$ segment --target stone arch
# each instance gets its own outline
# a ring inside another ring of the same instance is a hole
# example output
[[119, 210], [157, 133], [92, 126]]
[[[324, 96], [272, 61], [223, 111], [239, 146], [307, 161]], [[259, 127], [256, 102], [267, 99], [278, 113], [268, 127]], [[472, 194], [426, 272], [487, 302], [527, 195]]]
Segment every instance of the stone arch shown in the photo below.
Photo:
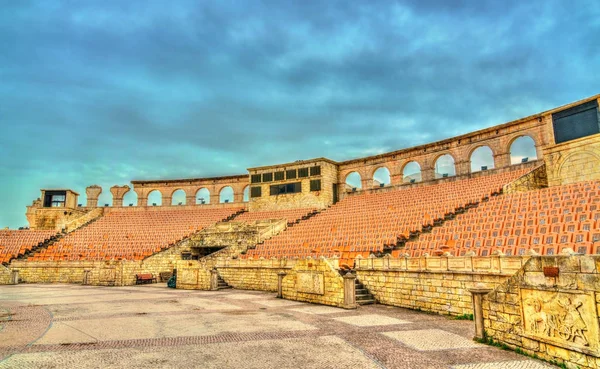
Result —
[[196, 191], [195, 197], [196, 199], [196, 204], [210, 204], [211, 194], [209, 189], [205, 187], [202, 187]]
[[232, 203], [234, 200], [234, 191], [232, 187], [230, 186], [224, 186], [220, 189], [219, 194], [219, 203]]
[[148, 206], [162, 206], [162, 194], [160, 190], [158, 189], [154, 189], [149, 192], [148, 193], [147, 200]]
[[180, 188], [172, 191], [170, 196], [171, 198], [171, 205], [185, 205], [187, 204], [186, 191]]
[[600, 179], [600, 173], [591, 173], [588, 168], [596, 168], [600, 167], [600, 156], [592, 151], [585, 150], [583, 151], [573, 152], [560, 159], [556, 166], [556, 176], [559, 180], [561, 185], [573, 183], [587, 180]]
[[402, 183], [407, 183], [422, 182], [422, 170], [421, 166], [417, 161], [411, 160], [404, 164], [401, 169], [402, 179]]
[[243, 196], [242, 201], [245, 202], [249, 202], [250, 196], [250, 185], [248, 185], [244, 187], [243, 192]]
[[113, 205], [113, 196], [111, 192], [109, 191], [104, 191], [99, 195], [98, 200], [98, 207], [102, 207], [111, 206]]
[[123, 206], [126, 207], [133, 206], [137, 206], [138, 204], [138, 196], [137, 192], [132, 189], [128, 191], [128, 192], [124, 194], [123, 199]]
[[371, 178], [373, 178], [373, 186], [376, 187], [381, 187], [392, 184], [391, 183], [391, 173], [389, 169], [385, 166], [379, 166], [372, 171]]
[[436, 157], [433, 161], [434, 175], [435, 179], [446, 177], [451, 177], [456, 175], [456, 161], [453, 155], [449, 153], [442, 153]]
[[[507, 151], [510, 157], [510, 164], [512, 165], [522, 163], [525, 157], [529, 161], [538, 159], [537, 150], [537, 144], [533, 136], [529, 134], [521, 134], [513, 136], [508, 142]], [[516, 143], [517, 147], [514, 147]]]
[[362, 177], [358, 171], [353, 171], [351, 172], [346, 174], [344, 178], [344, 182], [346, 186], [347, 189], [352, 189], [356, 188], [357, 190], [362, 188]]
[[487, 145], [479, 145], [470, 151], [469, 155], [470, 167], [470, 171], [471, 173], [495, 168], [494, 153], [491, 147]]

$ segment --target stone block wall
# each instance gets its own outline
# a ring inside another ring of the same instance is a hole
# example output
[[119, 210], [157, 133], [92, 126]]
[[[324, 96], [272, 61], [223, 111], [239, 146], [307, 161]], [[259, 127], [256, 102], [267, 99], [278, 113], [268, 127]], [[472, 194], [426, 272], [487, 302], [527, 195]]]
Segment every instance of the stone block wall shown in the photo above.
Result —
[[11, 272], [9, 269], [2, 265], [0, 265], [0, 285], [3, 285], [11, 283], [10, 282], [11, 276]]
[[287, 274], [283, 279], [283, 298], [296, 301], [301, 301], [340, 307], [344, 307], [344, 283], [343, 279], [339, 273], [338, 259], [303, 259], [297, 260], [295, 265]]
[[545, 158], [548, 174], [548, 181], [550, 186], [564, 185], [581, 181], [588, 180], [600, 179], [600, 134], [594, 135], [570, 141], [553, 146], [545, 150]]
[[[20, 280], [24, 283], [70, 283], [81, 284], [86, 280], [89, 285], [108, 285], [113, 286], [134, 285], [136, 281], [135, 274], [151, 273], [158, 278], [161, 272], [171, 272], [177, 265], [183, 251], [189, 251], [189, 240], [185, 240], [179, 244], [145, 259], [137, 261], [121, 260], [97, 261], [13, 261], [9, 266], [9, 270], [18, 270]], [[0, 276], [0, 283], [4, 282]]]
[[[298, 164], [293, 163], [288, 165], [249, 169], [251, 175], [256, 174], [270, 173], [278, 171], [284, 171], [288, 169], [309, 168], [316, 165], [321, 165], [321, 175], [280, 181], [251, 184], [251, 187], [261, 186], [261, 197], [250, 198], [249, 209], [251, 211], [282, 210], [298, 208], [315, 208], [322, 209], [332, 204], [334, 199], [333, 184], [337, 183], [338, 174], [336, 165], [329, 161], [323, 160], [316, 160]], [[296, 182], [301, 182], [302, 193], [276, 195], [270, 196], [270, 186], [277, 184], [293, 183]], [[316, 179], [321, 179], [321, 191], [310, 191], [310, 181]]]
[[483, 311], [485, 334], [495, 341], [503, 343], [512, 348], [519, 348], [531, 355], [536, 355], [546, 360], [565, 363], [567, 367], [600, 369], [600, 323], [598, 313], [600, 309], [600, 256], [573, 255], [575, 256], [544, 256], [531, 258], [525, 266], [513, 276], [483, 298]]
[[295, 264], [295, 260], [280, 259], [264, 260], [255, 260], [227, 259], [217, 263], [216, 267], [220, 276], [226, 283], [234, 288], [239, 289], [263, 291], [276, 292], [278, 287], [278, 273], [283, 272], [288, 274]]
[[211, 275], [210, 269], [206, 264], [196, 260], [183, 260], [177, 262], [176, 266], [177, 270], [177, 275], [176, 288], [181, 289], [211, 290], [211, 285], [210, 281]]
[[356, 266], [357, 277], [374, 296], [378, 302], [389, 305], [453, 315], [473, 314], [471, 295], [469, 290], [479, 283], [483, 283], [491, 287], [498, 286], [519, 270], [529, 257], [460, 257], [378, 258], [357, 259]]
[[518, 192], [523, 192], [528, 191], [535, 190], [548, 187], [548, 179], [545, 165], [538, 166], [539, 167], [524, 175], [512, 182], [504, 186], [503, 187], [503, 192], [507, 194]]

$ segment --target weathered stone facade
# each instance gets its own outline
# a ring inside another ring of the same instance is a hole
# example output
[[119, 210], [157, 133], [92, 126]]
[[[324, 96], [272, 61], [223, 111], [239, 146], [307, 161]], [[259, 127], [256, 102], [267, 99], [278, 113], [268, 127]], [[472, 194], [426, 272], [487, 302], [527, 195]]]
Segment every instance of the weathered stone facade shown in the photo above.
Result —
[[[279, 171], [283, 172], [316, 166], [320, 166], [320, 174], [306, 177], [281, 180], [251, 184], [251, 187], [261, 187], [261, 197], [250, 197], [249, 211], [281, 210], [299, 208], [316, 208], [321, 209], [333, 204], [334, 196], [333, 185], [337, 183], [337, 165], [333, 162], [329, 160], [321, 158], [297, 163], [291, 163], [273, 166], [254, 168], [249, 169], [250, 176], [255, 175], [261, 175], [265, 173], [273, 173]], [[270, 186], [290, 183], [301, 182], [302, 193], [274, 195], [270, 195]], [[321, 189], [317, 191], [311, 191], [310, 184], [311, 180], [321, 180]]]
[[491, 339], [522, 350], [531, 355], [535, 355], [545, 360], [563, 362], [569, 367], [577, 368], [600, 368], [600, 322], [598, 312], [600, 308], [600, 256], [540, 256], [531, 258], [525, 266], [509, 279], [483, 298], [483, 311], [485, 334]]
[[548, 181], [545, 164], [544, 164], [524, 175], [508, 184], [503, 187], [503, 192], [507, 194], [517, 192], [523, 192], [528, 191], [535, 190], [548, 187]]
[[380, 303], [408, 308], [453, 315], [469, 314], [473, 313], [470, 290], [478, 283], [485, 283], [490, 286], [496, 286], [507, 280], [513, 273], [521, 268], [527, 257], [432, 257], [410, 258], [386, 258], [378, 258], [358, 259], [356, 270], [358, 279], [375, 297]]
[[291, 300], [309, 302], [340, 307], [344, 307], [344, 281], [339, 272], [338, 259], [322, 259], [302, 259], [297, 261], [295, 265], [283, 278], [283, 298]]
[[556, 145], [548, 149], [546, 155], [547, 159], [549, 186], [555, 186], [573, 183], [586, 180], [596, 179], [600, 179], [600, 134], [586, 137], [570, 141]]

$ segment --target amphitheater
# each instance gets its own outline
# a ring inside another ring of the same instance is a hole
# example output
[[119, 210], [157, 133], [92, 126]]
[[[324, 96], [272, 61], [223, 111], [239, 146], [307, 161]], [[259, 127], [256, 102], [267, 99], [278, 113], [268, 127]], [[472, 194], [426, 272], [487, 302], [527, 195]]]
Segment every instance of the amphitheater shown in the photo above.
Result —
[[[128, 185], [111, 186], [112, 204], [99, 203], [104, 189], [94, 184], [86, 188], [86, 204], [78, 203], [78, 193], [69, 189], [44, 189], [26, 210], [29, 229], [0, 231], [0, 285], [1, 292], [9, 297], [13, 288], [59, 295], [67, 291], [138, 291], [136, 285], [154, 293], [200, 293], [218, 306], [228, 297], [239, 302], [269, 292], [271, 308], [288, 304], [341, 312], [364, 311], [376, 316], [389, 307], [400, 307], [412, 319], [435, 319], [422, 312], [459, 317], [475, 317], [465, 332], [483, 342], [491, 343], [565, 367], [600, 368], [600, 112], [598, 95], [507, 123], [436, 142], [377, 155], [339, 162], [322, 158], [252, 168], [240, 175], [210, 178], [134, 180]], [[18, 350], [0, 339], [0, 360], [32, 346], [27, 342]], [[532, 143], [527, 157], [513, 153], [516, 141]], [[1, 321], [0, 337], [11, 332], [10, 320]], [[10, 312], [12, 298], [1, 298], [0, 307]], [[401, 339], [402, 331], [381, 333]], [[351, 358], [348, 365], [369, 366]], [[473, 158], [487, 158], [484, 166]], [[469, 366], [467, 360], [461, 368], [494, 366]]]

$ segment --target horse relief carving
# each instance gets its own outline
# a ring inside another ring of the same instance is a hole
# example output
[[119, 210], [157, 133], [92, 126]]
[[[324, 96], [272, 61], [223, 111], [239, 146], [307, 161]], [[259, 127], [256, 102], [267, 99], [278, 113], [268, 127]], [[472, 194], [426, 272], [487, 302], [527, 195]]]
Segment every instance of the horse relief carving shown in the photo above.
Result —
[[593, 323], [598, 321], [594, 309], [589, 308], [594, 304], [589, 295], [578, 295], [561, 293], [536, 291], [538, 293], [531, 293], [527, 296], [523, 296], [524, 330], [527, 334], [564, 342], [585, 348], [598, 345], [598, 327]]

